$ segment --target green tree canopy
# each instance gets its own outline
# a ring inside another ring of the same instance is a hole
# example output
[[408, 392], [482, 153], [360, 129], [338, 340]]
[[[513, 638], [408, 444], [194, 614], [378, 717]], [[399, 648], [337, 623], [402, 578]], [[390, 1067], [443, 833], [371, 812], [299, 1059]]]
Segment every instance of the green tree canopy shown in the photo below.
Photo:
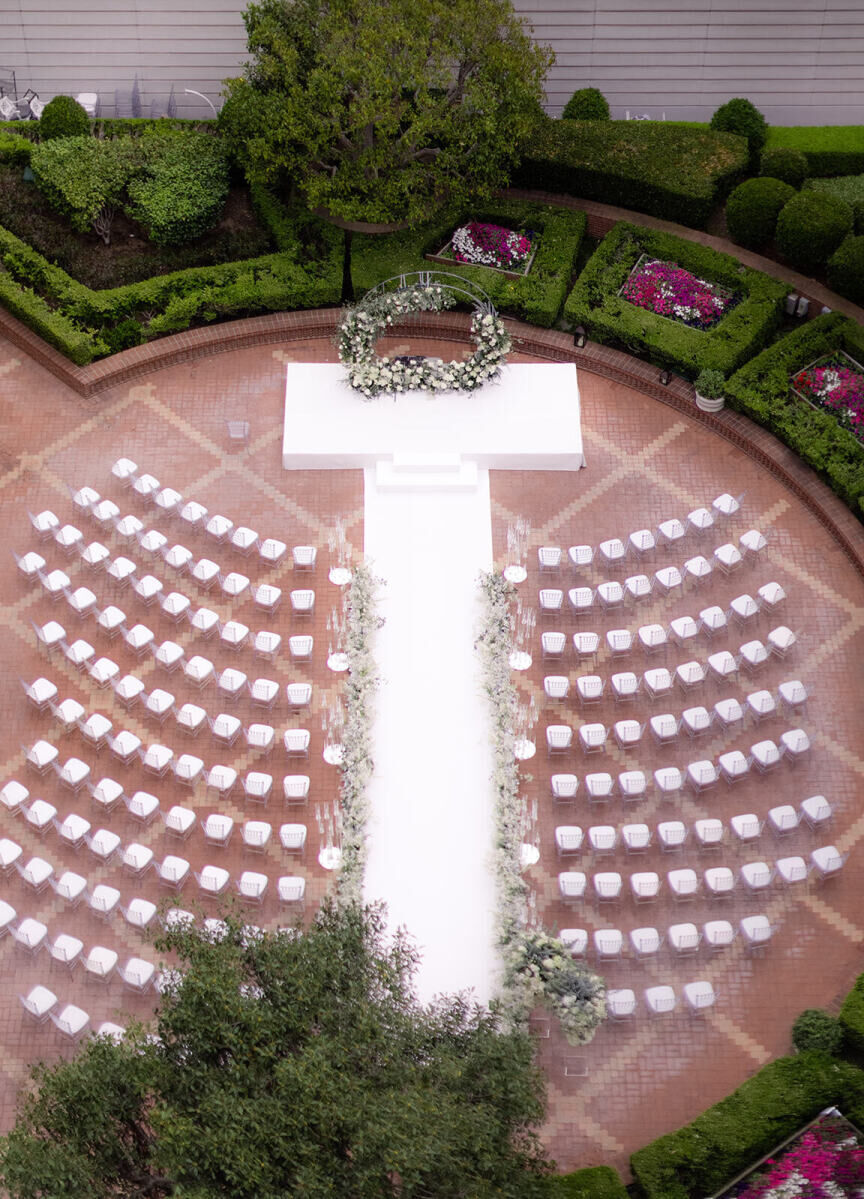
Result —
[[154, 1037], [139, 1029], [119, 1045], [100, 1037], [87, 1042], [72, 1061], [34, 1069], [34, 1089], [22, 1101], [16, 1126], [0, 1143], [0, 1180], [13, 1199], [183, 1196], [187, 1199], [284, 1199], [288, 1196], [341, 1199], [476, 1199], [540, 1195], [547, 1167], [533, 1131], [543, 1112], [542, 1085], [529, 1035], [503, 1027], [498, 1014], [457, 995], [420, 1008], [410, 987], [417, 952], [401, 935], [385, 943], [381, 910], [324, 907], [308, 930], [260, 934], [228, 916], [224, 938], [178, 926], [156, 944], [176, 954], [181, 974], [161, 997]]
[[506, 181], [507, 171], [539, 112], [543, 78], [552, 54], [531, 40], [507, 0], [275, 0], [257, 0], [244, 13], [251, 59], [243, 79], [229, 80], [220, 125], [250, 177], [272, 184], [291, 183], [307, 203], [347, 220], [421, 222], [445, 195], [453, 199], [482, 196]]

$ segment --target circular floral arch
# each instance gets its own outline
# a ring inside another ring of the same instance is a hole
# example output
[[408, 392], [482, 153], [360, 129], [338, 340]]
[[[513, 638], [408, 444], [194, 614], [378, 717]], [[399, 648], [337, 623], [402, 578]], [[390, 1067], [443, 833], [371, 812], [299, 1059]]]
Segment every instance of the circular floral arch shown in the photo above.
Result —
[[[455, 390], [470, 392], [495, 379], [504, 363], [511, 344], [510, 336], [485, 292], [467, 279], [445, 272], [416, 272], [383, 281], [368, 292], [359, 303], [347, 309], [339, 325], [337, 342], [340, 360], [347, 368], [349, 384], [368, 399], [381, 394], [419, 390], [438, 392]], [[418, 312], [437, 312], [454, 306], [460, 298], [468, 300], [474, 308], [470, 334], [476, 346], [474, 354], [465, 361], [445, 363], [435, 359], [392, 359], [375, 355], [375, 344], [379, 336], [401, 317]]]

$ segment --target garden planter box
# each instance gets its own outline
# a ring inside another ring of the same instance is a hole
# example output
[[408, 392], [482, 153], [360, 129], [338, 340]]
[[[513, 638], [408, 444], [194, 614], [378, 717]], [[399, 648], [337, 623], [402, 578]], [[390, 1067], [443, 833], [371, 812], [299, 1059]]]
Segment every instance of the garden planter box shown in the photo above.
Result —
[[538, 239], [535, 234], [530, 253], [517, 271], [484, 263], [472, 263], [460, 261], [452, 254], [452, 236], [438, 253], [426, 253], [424, 256], [426, 260], [443, 266], [453, 266], [461, 268], [468, 266], [491, 270], [507, 278], [518, 280], [528, 275], [537, 252]]

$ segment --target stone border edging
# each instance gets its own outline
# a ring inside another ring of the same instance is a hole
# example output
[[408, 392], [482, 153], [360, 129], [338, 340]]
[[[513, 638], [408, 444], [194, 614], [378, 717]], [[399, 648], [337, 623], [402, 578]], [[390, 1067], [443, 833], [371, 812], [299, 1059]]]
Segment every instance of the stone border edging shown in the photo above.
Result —
[[[695, 406], [693, 385], [679, 376], [673, 376], [668, 386], [660, 385], [658, 368], [606, 346], [590, 342], [577, 350], [571, 335], [505, 318], [516, 350], [548, 361], [567, 362], [634, 389], [687, 415], [742, 450], [787, 486], [838, 543], [859, 574], [864, 579], [864, 539], [860, 523], [836, 495], [786, 445], [746, 417], [728, 409], [716, 414], [703, 412]], [[166, 367], [248, 347], [326, 337], [333, 338], [342, 309], [323, 309], [273, 314], [186, 331], [123, 352], [88, 367], [77, 367], [0, 307], [0, 333], [81, 396], [90, 397]], [[470, 344], [470, 317], [464, 313], [419, 314], [410, 325], [418, 336]]]

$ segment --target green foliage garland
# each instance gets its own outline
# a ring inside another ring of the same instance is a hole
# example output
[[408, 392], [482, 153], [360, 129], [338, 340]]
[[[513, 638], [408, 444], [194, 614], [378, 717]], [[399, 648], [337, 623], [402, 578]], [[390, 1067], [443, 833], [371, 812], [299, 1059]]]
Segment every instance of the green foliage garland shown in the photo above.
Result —
[[500, 574], [481, 574], [480, 582], [484, 605], [482, 625], [477, 641], [485, 690], [491, 708], [494, 761], [493, 784], [496, 808], [496, 848], [494, 861], [499, 903], [499, 941], [504, 959], [505, 1001], [516, 1019], [523, 1022], [538, 1001], [555, 1014], [569, 1042], [580, 1045], [589, 1042], [606, 1016], [604, 980], [572, 957], [564, 943], [543, 930], [527, 927], [525, 917], [527, 889], [521, 870], [519, 773], [514, 752], [513, 726], [517, 700], [510, 676], [509, 653], [511, 648], [510, 603], [514, 588]]

